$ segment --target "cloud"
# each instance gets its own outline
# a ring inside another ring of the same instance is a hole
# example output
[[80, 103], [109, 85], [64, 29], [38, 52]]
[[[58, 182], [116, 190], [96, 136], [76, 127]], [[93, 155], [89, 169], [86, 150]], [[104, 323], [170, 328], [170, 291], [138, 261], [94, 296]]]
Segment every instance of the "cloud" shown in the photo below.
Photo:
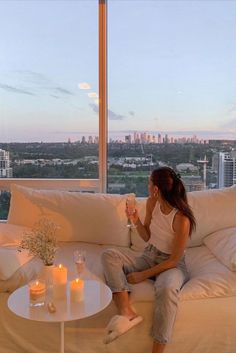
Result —
[[88, 83], [84, 82], [80, 83], [79, 82], [78, 86], [80, 89], [85, 90], [91, 89], [91, 87]]
[[50, 78], [45, 75], [41, 73], [31, 71], [17, 70], [16, 71], [12, 71], [5, 74], [5, 79], [6, 83], [3, 88], [9, 91], [17, 93], [21, 93], [35, 95], [48, 94], [50, 97], [55, 95], [59, 97], [58, 98], [67, 96], [74, 95], [74, 92], [62, 86]]
[[59, 87], [55, 87], [55, 90], [60, 93], [69, 95], [73, 95], [74, 94], [70, 91], [66, 89]]
[[5, 84], [0, 84], [0, 88], [1, 88], [9, 92], [24, 94], [34, 96], [36, 95], [33, 93], [20, 88], [15, 87]]
[[89, 92], [88, 95], [88, 97], [93, 98], [98, 98], [98, 94], [95, 92]]
[[16, 76], [18, 75], [20, 80], [23, 81], [25, 81], [28, 85], [28, 83], [32, 83], [36, 85], [41, 85], [39, 86], [51, 84], [51, 80], [46, 76], [44, 74], [28, 70], [15, 70], [17, 71], [13, 71], [14, 76]]
[[96, 104], [90, 103], [89, 105], [95, 113], [98, 113], [99, 112], [99, 108]]
[[236, 127], [236, 118], [234, 118], [225, 123], [220, 126], [220, 128], [231, 130], [229, 129], [235, 129]]
[[233, 103], [229, 109], [228, 108], [227, 114], [230, 114], [236, 111], [236, 103]]
[[[108, 116], [109, 120], [121, 120], [125, 119], [125, 116], [117, 114], [109, 109], [108, 110]], [[92, 104], [93, 103], [89, 104], [89, 105], [95, 113], [98, 113], [99, 112], [99, 108], [96, 104]]]
[[125, 119], [125, 116], [117, 114], [114, 112], [108, 109], [108, 116], [109, 120], [121, 120]]
[[134, 116], [135, 116], [135, 112], [133, 111], [129, 111], [129, 115]]
[[60, 97], [55, 95], [53, 95], [51, 94], [50, 96], [56, 99], [60, 99]]

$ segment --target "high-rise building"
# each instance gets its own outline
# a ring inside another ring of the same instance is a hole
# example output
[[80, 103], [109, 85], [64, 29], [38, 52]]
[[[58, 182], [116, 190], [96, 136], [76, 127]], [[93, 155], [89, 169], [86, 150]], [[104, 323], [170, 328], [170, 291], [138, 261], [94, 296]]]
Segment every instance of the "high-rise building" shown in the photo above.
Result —
[[131, 135], [126, 135], [125, 138], [125, 143], [130, 144], [131, 144]]
[[218, 155], [218, 186], [219, 188], [232, 186], [232, 185], [236, 184], [236, 151], [231, 151], [233, 152], [220, 152], [216, 155]]
[[147, 143], [147, 134], [148, 133], [145, 132], [141, 133], [141, 143], [145, 143], [143, 144]]
[[91, 136], [88, 137], [88, 142], [89, 144], [93, 144], [93, 137]]
[[9, 152], [4, 150], [0, 149], [0, 178], [12, 178], [13, 174], [12, 169], [10, 166], [10, 157]]

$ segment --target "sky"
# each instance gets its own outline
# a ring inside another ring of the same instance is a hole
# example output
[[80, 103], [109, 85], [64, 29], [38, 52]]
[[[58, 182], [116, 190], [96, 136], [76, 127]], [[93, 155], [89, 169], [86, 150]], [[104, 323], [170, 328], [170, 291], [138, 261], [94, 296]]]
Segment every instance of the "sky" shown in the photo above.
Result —
[[[134, 131], [144, 131], [156, 134], [160, 132], [175, 136], [187, 136], [195, 134], [200, 138], [221, 138], [236, 139], [236, 1], [216, 0], [172, 0], [108, 0], [108, 93], [109, 137], [123, 136]], [[98, 136], [98, 0], [51, 0], [0, 0], [0, 142], [60, 141], [77, 140], [83, 135]]]

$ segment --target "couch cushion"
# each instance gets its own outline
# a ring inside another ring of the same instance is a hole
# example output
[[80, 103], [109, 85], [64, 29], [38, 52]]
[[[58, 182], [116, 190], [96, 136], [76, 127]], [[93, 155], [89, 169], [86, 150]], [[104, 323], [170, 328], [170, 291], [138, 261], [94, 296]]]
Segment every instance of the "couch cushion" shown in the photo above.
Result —
[[203, 241], [210, 251], [215, 255], [217, 259], [231, 270], [236, 272], [236, 227], [232, 227], [215, 232], [204, 238]]
[[[186, 256], [186, 262], [188, 270], [190, 274], [190, 279], [184, 286], [181, 292], [181, 300], [188, 300], [229, 296], [236, 295], [236, 273], [231, 271], [218, 261], [214, 255], [210, 252], [206, 246], [200, 246], [187, 249]], [[70, 278], [75, 278], [76, 274], [76, 269], [73, 260], [73, 252], [76, 248], [80, 248], [86, 251], [86, 264], [87, 270], [84, 274], [85, 278], [95, 278], [104, 281], [103, 269], [101, 262], [101, 254], [109, 246], [102, 246], [94, 244], [78, 243], [67, 243], [61, 244], [56, 256], [56, 262], [61, 263], [68, 267], [69, 271], [68, 272]], [[131, 300], [135, 302], [139, 301], [143, 302], [154, 301], [154, 288], [152, 280], [147, 280], [138, 284], [132, 285]], [[132, 262], [135, 257], [140, 255], [141, 253], [136, 252], [129, 248], [121, 247], [117, 247], [125, 256], [128, 259]]]
[[8, 279], [21, 267], [32, 259], [32, 256], [29, 256], [28, 251], [24, 250], [20, 252], [18, 251], [18, 247], [16, 246], [1, 246], [0, 249], [0, 280], [4, 280]]
[[126, 226], [127, 220], [125, 213], [125, 204], [127, 195], [96, 194], [53, 190], [40, 190], [28, 188], [16, 185], [12, 185], [11, 192], [11, 200], [8, 221], [9, 224], [13, 224], [32, 227], [37, 220], [41, 217], [47, 217], [59, 226], [58, 235], [58, 239], [62, 241], [82, 241], [101, 244], [111, 244], [121, 246], [130, 246], [130, 236]]
[[[190, 279], [184, 286], [181, 291], [180, 300], [189, 300], [209, 298], [224, 297], [236, 295], [236, 273], [231, 271], [221, 264], [212, 253], [208, 250], [206, 246], [200, 246], [187, 249], [186, 256], [186, 264], [190, 275]], [[154, 301], [154, 290], [153, 281], [148, 280], [132, 286], [133, 290], [130, 298], [134, 301]]]
[[21, 265], [10, 277], [4, 280], [0, 280], [0, 292], [12, 292], [18, 288], [28, 283], [33, 279], [35, 279], [40, 272], [43, 266], [43, 265], [42, 261], [35, 257]]
[[0, 223], [0, 246], [5, 245], [15, 245], [19, 244], [20, 241], [25, 233], [30, 231], [31, 229], [32, 228], [22, 226], [9, 224], [5, 223]]
[[232, 227], [236, 226], [236, 186], [215, 190], [211, 190], [191, 192], [188, 193], [188, 199], [189, 203], [192, 208], [196, 221], [197, 226], [196, 229], [191, 236], [188, 246], [200, 246], [203, 242], [203, 238], [211, 233], [228, 227]]
[[[226, 228], [236, 226], [236, 185], [231, 187], [214, 190], [199, 191], [187, 193], [188, 201], [193, 211], [197, 223], [196, 229], [192, 234], [187, 247], [199, 246], [203, 244], [203, 238], [213, 232]], [[131, 231], [131, 239], [132, 249], [138, 251], [143, 250], [146, 244], [138, 235], [135, 229]], [[137, 198], [137, 208], [142, 222], [144, 221], [145, 213], [145, 199]]]

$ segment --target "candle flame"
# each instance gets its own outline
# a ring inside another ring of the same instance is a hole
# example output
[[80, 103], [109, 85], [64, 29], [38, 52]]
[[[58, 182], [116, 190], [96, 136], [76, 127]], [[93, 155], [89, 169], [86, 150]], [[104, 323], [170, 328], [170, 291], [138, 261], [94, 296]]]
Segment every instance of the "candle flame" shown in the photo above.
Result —
[[61, 269], [63, 267], [62, 264], [59, 264], [59, 268]]
[[77, 282], [75, 283], [79, 283], [79, 279], [77, 277], [75, 281]]
[[40, 285], [39, 284], [39, 281], [36, 281], [36, 286]]

